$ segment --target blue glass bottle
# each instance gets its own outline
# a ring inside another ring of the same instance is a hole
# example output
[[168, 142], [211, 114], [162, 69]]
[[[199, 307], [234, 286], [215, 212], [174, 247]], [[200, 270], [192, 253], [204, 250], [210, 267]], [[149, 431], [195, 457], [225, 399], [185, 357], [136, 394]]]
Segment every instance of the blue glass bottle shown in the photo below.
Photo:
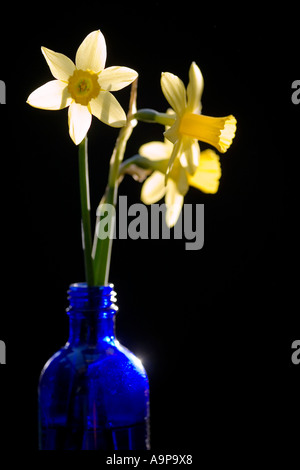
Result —
[[112, 285], [89, 287], [84, 283], [71, 284], [68, 292], [70, 305], [67, 311], [69, 316], [70, 328], [69, 339], [65, 346], [52, 356], [43, 368], [39, 384], [39, 446], [41, 450], [138, 450], [149, 449], [149, 385], [147, 375], [139, 359], [117, 341], [115, 335], [115, 314], [118, 308], [115, 303], [115, 293]]

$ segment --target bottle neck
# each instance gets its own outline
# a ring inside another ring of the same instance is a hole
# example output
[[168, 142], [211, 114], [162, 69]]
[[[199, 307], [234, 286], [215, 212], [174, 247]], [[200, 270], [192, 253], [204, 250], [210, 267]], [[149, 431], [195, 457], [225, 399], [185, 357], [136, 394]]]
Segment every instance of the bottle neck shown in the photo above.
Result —
[[85, 283], [71, 284], [68, 292], [69, 306], [67, 313], [69, 316], [69, 337], [68, 344], [74, 346], [85, 345], [91, 347], [97, 347], [104, 342], [109, 343], [113, 343], [115, 339], [115, 315], [118, 309], [115, 303], [116, 299], [116, 294], [113, 289], [113, 285], [88, 287]]

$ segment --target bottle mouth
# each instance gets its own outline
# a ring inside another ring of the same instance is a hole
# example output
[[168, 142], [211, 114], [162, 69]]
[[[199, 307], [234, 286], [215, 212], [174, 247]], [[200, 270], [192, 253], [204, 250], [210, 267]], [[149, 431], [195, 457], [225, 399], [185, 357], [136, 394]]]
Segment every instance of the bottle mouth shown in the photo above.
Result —
[[110, 283], [111, 284], [104, 285], [98, 286], [100, 285], [94, 286], [88, 286], [86, 282], [77, 282], [79, 283], [74, 283], [70, 284], [69, 288], [72, 289], [92, 290], [103, 290], [107, 288], [108, 289], [112, 289], [114, 288], [114, 284]]
[[68, 297], [70, 308], [66, 310], [69, 312], [73, 308], [83, 311], [93, 311], [97, 310], [109, 314], [113, 314], [119, 310], [116, 304], [116, 293], [114, 290], [114, 285], [110, 284], [102, 286], [89, 286], [84, 282], [79, 283], [74, 283], [69, 286]]

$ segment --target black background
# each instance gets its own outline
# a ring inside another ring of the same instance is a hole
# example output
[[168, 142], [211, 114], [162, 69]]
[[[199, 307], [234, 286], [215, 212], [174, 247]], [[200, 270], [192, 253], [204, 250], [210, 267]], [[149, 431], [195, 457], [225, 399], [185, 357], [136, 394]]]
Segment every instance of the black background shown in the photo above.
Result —
[[[212, 116], [234, 115], [238, 123], [236, 138], [228, 152], [221, 156], [222, 176], [219, 193], [207, 196], [191, 187], [184, 202], [205, 204], [205, 244], [200, 251], [185, 251], [184, 240], [114, 240], [110, 278], [117, 289], [120, 312], [116, 321], [119, 340], [142, 359], [151, 381], [152, 450], [188, 451], [199, 458], [208, 453], [213, 461], [219, 457], [233, 463], [242, 449], [245, 461], [264, 450], [266, 459], [295, 450], [299, 431], [299, 367], [291, 363], [291, 343], [300, 337], [298, 305], [298, 213], [297, 202], [300, 108], [291, 102], [291, 83], [299, 78], [298, 13], [288, 6], [270, 10], [250, 4], [238, 7], [186, 2], [177, 6], [161, 2], [143, 4], [75, 2], [67, 5], [25, 5], [16, 10], [7, 6], [2, 20], [8, 24], [1, 33], [1, 60], [0, 79], [6, 82], [7, 104], [0, 107], [1, 129], [1, 229], [2, 238], [0, 338], [7, 346], [7, 364], [0, 367], [0, 449], [11, 451], [18, 448], [27, 457], [43, 459], [37, 452], [37, 385], [40, 372], [47, 359], [67, 340], [66, 291], [70, 283], [83, 280], [84, 272], [81, 245], [77, 150], [69, 136], [66, 110], [50, 112], [32, 108], [25, 103], [29, 93], [53, 78], [39, 48], [43, 45], [74, 59], [77, 47], [89, 32], [100, 28], [106, 39], [108, 52], [107, 65], [126, 65], [139, 71], [138, 108], [149, 107], [164, 112], [168, 105], [160, 89], [161, 71], [176, 73], [187, 85], [189, 66], [194, 59], [204, 75], [203, 113]], [[93, 118], [89, 139], [89, 152], [92, 208], [94, 212], [106, 185], [108, 163], [118, 132]], [[142, 143], [162, 139], [161, 126], [140, 123], [127, 147], [126, 158], [135, 154]], [[122, 183], [119, 194], [128, 196], [128, 204], [139, 202], [140, 184], [127, 177]], [[126, 110], [129, 94], [128, 88], [114, 94]]]

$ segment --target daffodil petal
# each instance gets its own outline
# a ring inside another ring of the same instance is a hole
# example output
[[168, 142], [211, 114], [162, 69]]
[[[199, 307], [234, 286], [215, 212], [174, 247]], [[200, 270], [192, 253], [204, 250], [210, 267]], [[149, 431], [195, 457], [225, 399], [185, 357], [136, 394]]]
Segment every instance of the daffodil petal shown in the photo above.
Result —
[[166, 214], [166, 223], [168, 227], [173, 227], [176, 223], [179, 217], [182, 207], [184, 199], [183, 195], [179, 193], [176, 183], [171, 179], [168, 180], [166, 195], [165, 201], [167, 209]]
[[137, 72], [130, 68], [118, 66], [113, 66], [105, 69], [100, 73], [98, 81], [101, 89], [108, 91], [116, 91], [121, 89], [129, 85], [137, 78], [138, 74]]
[[194, 113], [200, 113], [201, 109], [201, 102], [200, 102], [204, 86], [204, 82], [202, 74], [198, 66], [194, 61], [191, 65], [189, 72], [189, 83], [187, 89], [187, 111]]
[[174, 162], [177, 156], [179, 156], [181, 150], [182, 144], [182, 139], [180, 139], [174, 144], [173, 149], [168, 165], [167, 172], [167, 177], [172, 167]]
[[219, 157], [213, 150], [207, 149], [201, 153], [199, 166], [193, 176], [188, 175], [188, 181], [189, 185], [193, 186], [199, 189], [205, 193], [209, 193], [213, 194], [217, 192], [219, 187], [219, 182], [221, 175], [221, 169]]
[[67, 88], [67, 84], [61, 81], [57, 80], [52, 80], [40, 87], [30, 94], [27, 100], [27, 103], [34, 107], [42, 109], [51, 110], [57, 110], [62, 109], [68, 106], [72, 103], [72, 99], [69, 93]]
[[181, 152], [180, 161], [182, 165], [191, 175], [194, 174], [199, 164], [200, 156], [200, 150], [199, 145], [197, 139], [190, 138], [183, 135], [182, 140], [182, 148]]
[[165, 139], [174, 144], [179, 139], [179, 135], [180, 119], [177, 118], [172, 126], [167, 128], [164, 134]]
[[162, 199], [166, 192], [165, 179], [165, 175], [158, 171], [154, 171], [151, 176], [149, 176], [145, 182], [142, 187], [141, 194], [141, 200], [146, 204], [151, 204], [156, 202]]
[[155, 141], [144, 144], [140, 147], [139, 152], [140, 155], [147, 158], [151, 160], [156, 160], [169, 159], [171, 155], [172, 149], [172, 145], [168, 143], [164, 143], [159, 141]]
[[175, 181], [177, 188], [178, 192], [183, 196], [185, 196], [189, 188], [188, 177], [187, 173], [185, 169], [179, 165], [179, 168], [176, 180]]
[[104, 123], [109, 125], [113, 127], [121, 127], [125, 125], [126, 121], [126, 116], [124, 110], [114, 96], [109, 92], [105, 91], [101, 91], [97, 98], [91, 100], [89, 104], [92, 114]]
[[73, 61], [63, 54], [55, 52], [49, 49], [42, 47], [41, 49], [47, 63], [54, 77], [59, 80], [65, 81], [67, 82], [69, 78], [73, 73], [75, 69], [75, 65], [74, 65]]
[[91, 70], [94, 72], [98, 73], [104, 69], [106, 60], [106, 44], [105, 39], [102, 33], [98, 29], [97, 31], [91, 32], [83, 41], [79, 47], [76, 54], [75, 62], [78, 69], [85, 70]]
[[174, 110], [179, 115], [184, 112], [186, 105], [186, 92], [185, 87], [183, 83], [180, 78], [173, 74], [168, 72], [164, 72], [166, 73], [162, 73], [161, 80], [161, 85], [163, 93], [165, 97], [171, 106]]
[[91, 122], [92, 116], [87, 107], [77, 103], [73, 102], [69, 108], [68, 116], [69, 130], [70, 136], [75, 144], [78, 145], [83, 139], [86, 135], [89, 129]]

